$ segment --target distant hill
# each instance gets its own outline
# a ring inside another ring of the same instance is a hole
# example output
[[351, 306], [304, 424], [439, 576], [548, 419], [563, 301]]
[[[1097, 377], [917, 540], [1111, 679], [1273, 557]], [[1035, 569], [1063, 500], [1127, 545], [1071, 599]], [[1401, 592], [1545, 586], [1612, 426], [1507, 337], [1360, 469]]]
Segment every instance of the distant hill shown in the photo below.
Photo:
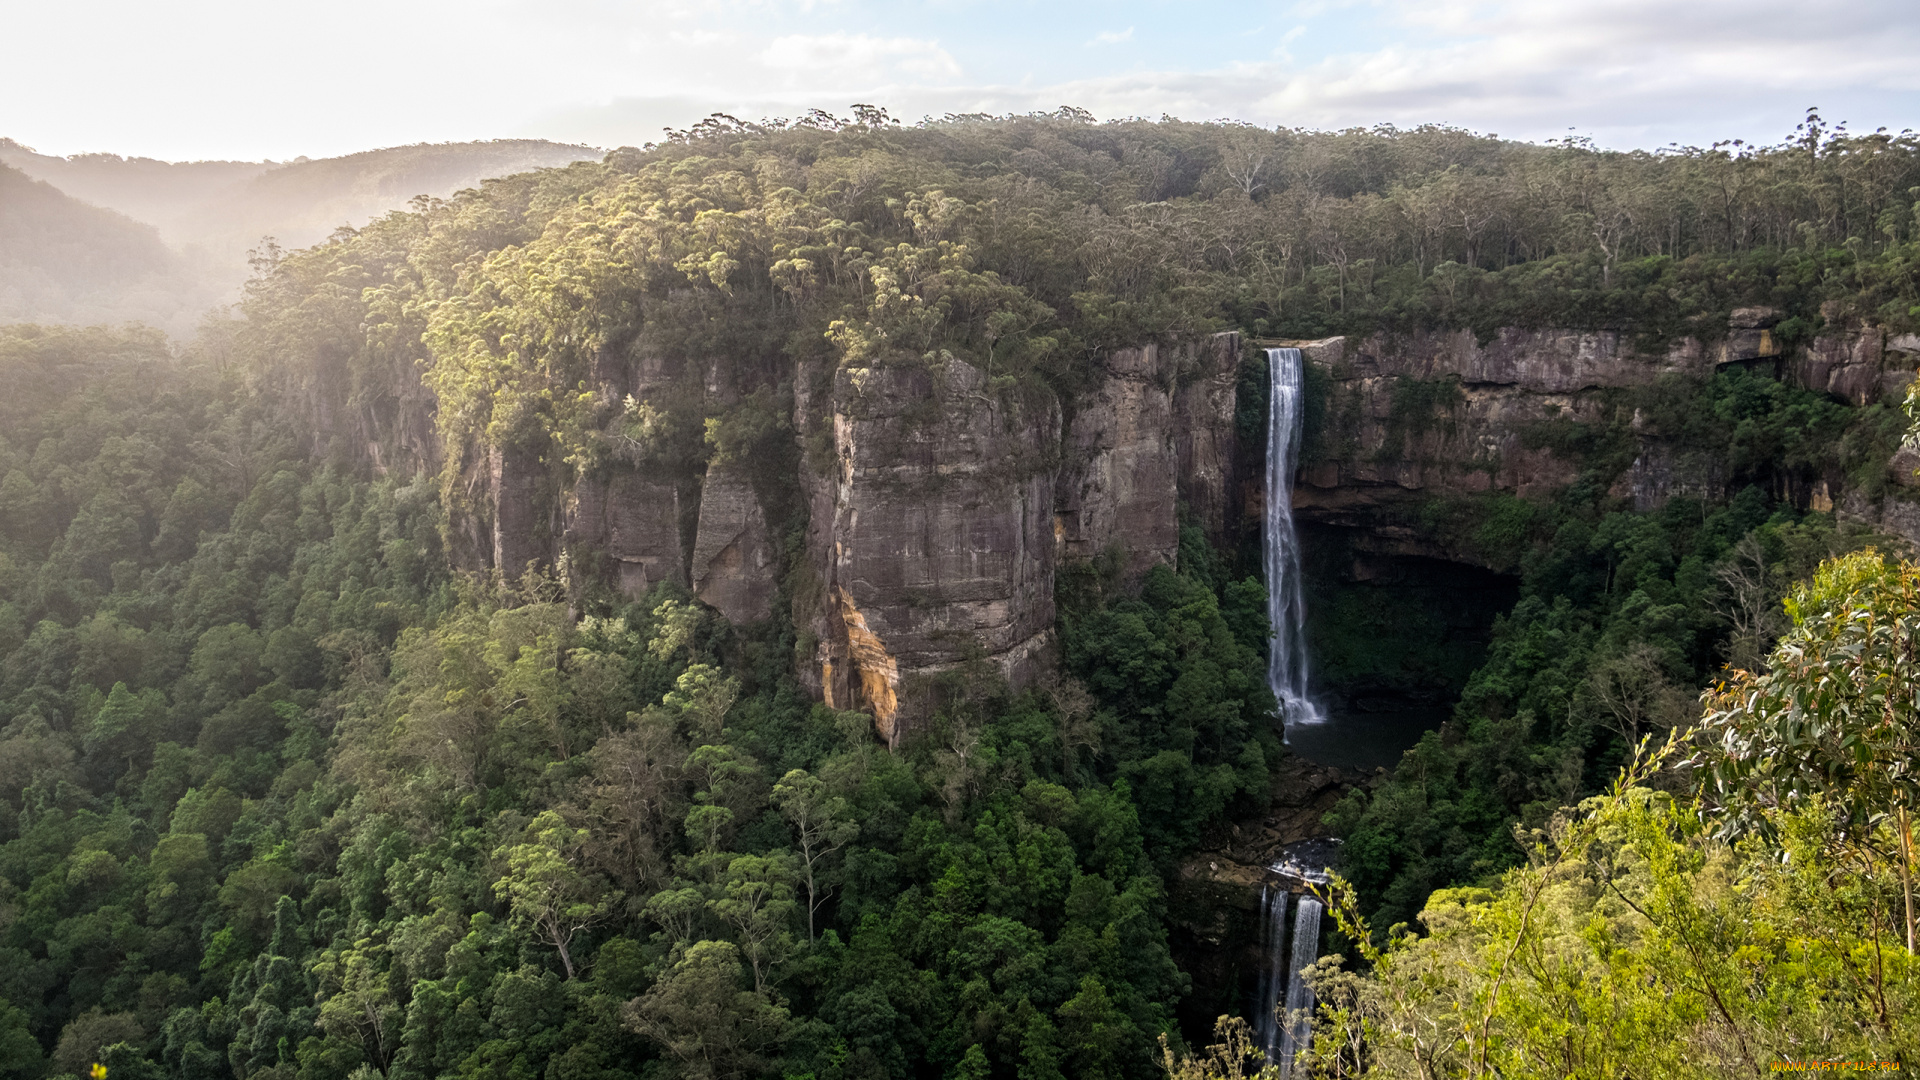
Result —
[[602, 157], [596, 148], [532, 140], [500, 140], [457, 144], [427, 144], [375, 150], [340, 157], [297, 162], [275, 167], [221, 192], [218, 198], [183, 216], [175, 227], [178, 243], [203, 246], [210, 254], [239, 260], [265, 236], [273, 236], [283, 248], [300, 248], [319, 242], [342, 224], [358, 227], [422, 194], [441, 198], [490, 178]]
[[0, 138], [0, 162], [45, 182], [78, 199], [159, 227], [164, 238], [174, 243], [183, 238], [170, 234], [175, 223], [196, 213], [217, 195], [280, 166], [272, 162], [207, 161], [179, 163], [101, 153], [60, 157], [40, 154], [10, 139]]
[[158, 324], [177, 323], [182, 310], [195, 309], [212, 301], [215, 291], [204, 275], [164, 243], [155, 228], [113, 211], [89, 205], [16, 169], [0, 165], [0, 321], [95, 323], [137, 320]]
[[[0, 138], [0, 162], [14, 175], [0, 189], [0, 211], [23, 236], [36, 236], [27, 250], [0, 253], [8, 283], [0, 286], [0, 321], [36, 319], [70, 322], [139, 318], [181, 333], [191, 328], [208, 305], [234, 298], [248, 273], [247, 253], [269, 235], [288, 250], [316, 244], [342, 225], [358, 227], [423, 195], [442, 198], [491, 178], [602, 157], [599, 149], [530, 139], [413, 145], [289, 163], [224, 161], [170, 162], [97, 153], [62, 157], [41, 154], [10, 139]], [[30, 264], [50, 277], [42, 282], [20, 268]], [[18, 180], [44, 182], [30, 193]]]

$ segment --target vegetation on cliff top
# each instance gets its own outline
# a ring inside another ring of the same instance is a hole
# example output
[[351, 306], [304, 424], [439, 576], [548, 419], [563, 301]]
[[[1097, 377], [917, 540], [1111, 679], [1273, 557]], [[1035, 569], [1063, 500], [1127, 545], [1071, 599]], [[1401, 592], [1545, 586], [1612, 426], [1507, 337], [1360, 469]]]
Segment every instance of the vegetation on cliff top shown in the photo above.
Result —
[[[1813, 120], [1782, 147], [1639, 155], [1511, 144], [1454, 131], [1267, 132], [1230, 125], [959, 117], [907, 129], [871, 112], [774, 126], [714, 120], [659, 147], [495, 182], [293, 253], [267, 253], [246, 305], [182, 357], [142, 332], [6, 330], [0, 348], [0, 921], [0, 1076], [34, 1079], [106, 1062], [114, 1079], [697, 1076], [1146, 1077], [1186, 982], [1168, 954], [1163, 874], [1229, 813], [1263, 804], [1275, 747], [1261, 671], [1261, 587], [1192, 535], [1135, 597], [1111, 593], [1096, 564], [1061, 577], [1065, 677], [1015, 698], [969, 670], [920, 740], [894, 756], [873, 744], [866, 718], [813, 707], [791, 678], [792, 627], [730, 628], [667, 587], [637, 602], [454, 574], [460, 504], [488, 449], [514, 449], [568, 479], [616, 458], [687, 477], [724, 451], [759, 469], [792, 461], [750, 448], [811, 438], [789, 430], [797, 371], [962, 360], [986, 372], [992, 393], [1074, 396], [1111, 346], [1224, 327], [1291, 336], [1412, 326], [1607, 325], [1659, 336], [1718, 333], [1736, 303], [1783, 306], [1788, 338], [1814, 330], [1826, 300], [1900, 330], [1915, 325], [1919, 150], [1908, 137], [1832, 133]], [[1845, 537], [1744, 484], [1646, 516], [1623, 511], [1596, 482], [1471, 534], [1509, 546], [1528, 583], [1449, 736], [1422, 745], [1383, 794], [1341, 809], [1364, 902], [1385, 922], [1413, 915], [1436, 886], [1486, 884], [1531, 849], [1506, 838], [1603, 785], [1645, 728], [1664, 726], [1723, 638], [1754, 656], [1771, 647], [1770, 599]], [[1734, 463], [1794, 448], [1866, 469], [1885, 418], [1732, 375], [1696, 392], [1702, 412], [1669, 418]], [[603, 367], [654, 364], [643, 400], [601, 394]], [[1616, 432], [1544, 432], [1600, 459]]]

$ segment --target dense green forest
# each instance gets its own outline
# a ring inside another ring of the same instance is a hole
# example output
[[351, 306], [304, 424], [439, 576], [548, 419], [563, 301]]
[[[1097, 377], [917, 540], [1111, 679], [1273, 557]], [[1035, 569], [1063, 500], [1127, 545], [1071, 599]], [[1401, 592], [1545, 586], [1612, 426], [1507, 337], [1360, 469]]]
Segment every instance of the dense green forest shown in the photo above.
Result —
[[[736, 628], [671, 584], [631, 600], [571, 567], [501, 575], [472, 556], [473, 478], [491, 450], [513, 449], [561, 484], [617, 460], [683, 478], [724, 457], [767, 473], [819, 457], [818, 432], [794, 421], [799, 372], [965, 358], [1006, 398], [1072, 401], [1105, 349], [1219, 328], [1294, 337], [1431, 327], [1569, 326], [1715, 338], [1736, 305], [1772, 304], [1791, 344], [1841, 317], [1920, 327], [1920, 143], [1828, 129], [1814, 116], [1785, 144], [1643, 154], [1512, 143], [1445, 129], [1314, 132], [1056, 115], [898, 124], [864, 110], [756, 125], [719, 117], [656, 146], [486, 184], [293, 252], [264, 252], [245, 304], [182, 347], [144, 329], [0, 328], [0, 1077], [77, 1076], [98, 1060], [114, 1079], [717, 1076], [1095, 1078], [1153, 1075], [1188, 983], [1168, 948], [1172, 870], [1237, 815], [1264, 812], [1282, 748], [1264, 678], [1265, 596], [1254, 560], [1184, 529], [1178, 562], [1127, 588], [1108, 559], [1061, 570], [1061, 672], [1017, 695], [983, 669], [958, 672], [939, 712], [895, 751], [876, 740], [870, 717], [815, 704], [796, 681], [792, 617]], [[1825, 559], [1882, 539], [1777, 500], [1776, 471], [1819, 458], [1878, 496], [1907, 418], [1735, 370], [1651, 388], [1620, 412], [1726, 462], [1726, 491], [1639, 514], [1607, 492], [1631, 459], [1626, 424], [1540, 431], [1584, 476], [1552, 499], [1435, 508], [1434, 519], [1523, 583], [1449, 726], [1329, 820], [1346, 839], [1353, 945], [1372, 951], [1382, 982], [1455, 954], [1403, 962], [1387, 928], [1499, 884], [1582, 799], [1608, 790], [1643, 736], [1689, 724], [1707, 676], [1728, 660], [1760, 672], [1791, 624], [1776, 604]], [[725, 359], [671, 369], [647, 402], [595, 394], [595, 365], [640, 354]], [[1885, 859], [1852, 878], [1870, 922], [1839, 954], [1891, 943]], [[1821, 828], [1878, 843], [1879, 803], [1851, 833], [1801, 806], [1779, 831], [1827, 859]], [[1911, 955], [1880, 972], [1882, 1027], [1910, 1014]], [[1354, 1066], [1402, 1067], [1377, 998], [1358, 988], [1380, 1052]], [[773, 522], [787, 549], [781, 597], [792, 600], [805, 506]], [[1653, 828], [1629, 786], [1596, 828]], [[1581, 941], [1571, 899], [1543, 942]]]

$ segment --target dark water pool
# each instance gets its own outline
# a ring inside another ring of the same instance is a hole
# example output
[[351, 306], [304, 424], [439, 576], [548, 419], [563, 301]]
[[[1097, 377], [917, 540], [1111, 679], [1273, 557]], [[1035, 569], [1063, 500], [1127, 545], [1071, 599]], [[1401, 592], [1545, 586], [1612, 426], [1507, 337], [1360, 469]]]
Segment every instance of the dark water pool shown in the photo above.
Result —
[[1335, 713], [1325, 724], [1296, 727], [1288, 733], [1289, 746], [1296, 753], [1314, 762], [1339, 768], [1371, 771], [1378, 766], [1393, 770], [1405, 751], [1417, 743], [1424, 733], [1438, 728], [1451, 714], [1451, 707], [1421, 707], [1382, 712], [1355, 712]]

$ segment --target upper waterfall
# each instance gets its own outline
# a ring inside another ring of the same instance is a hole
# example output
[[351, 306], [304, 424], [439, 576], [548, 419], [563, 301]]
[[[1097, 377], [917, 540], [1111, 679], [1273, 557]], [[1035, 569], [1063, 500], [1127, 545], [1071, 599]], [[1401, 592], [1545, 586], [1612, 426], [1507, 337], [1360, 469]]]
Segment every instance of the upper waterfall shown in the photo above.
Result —
[[1308, 661], [1305, 630], [1305, 601], [1298, 539], [1291, 514], [1293, 482], [1301, 441], [1304, 361], [1299, 348], [1271, 348], [1266, 350], [1270, 371], [1270, 403], [1264, 533], [1264, 557], [1272, 631], [1268, 675], [1285, 727], [1326, 722], [1326, 714], [1308, 695]]

